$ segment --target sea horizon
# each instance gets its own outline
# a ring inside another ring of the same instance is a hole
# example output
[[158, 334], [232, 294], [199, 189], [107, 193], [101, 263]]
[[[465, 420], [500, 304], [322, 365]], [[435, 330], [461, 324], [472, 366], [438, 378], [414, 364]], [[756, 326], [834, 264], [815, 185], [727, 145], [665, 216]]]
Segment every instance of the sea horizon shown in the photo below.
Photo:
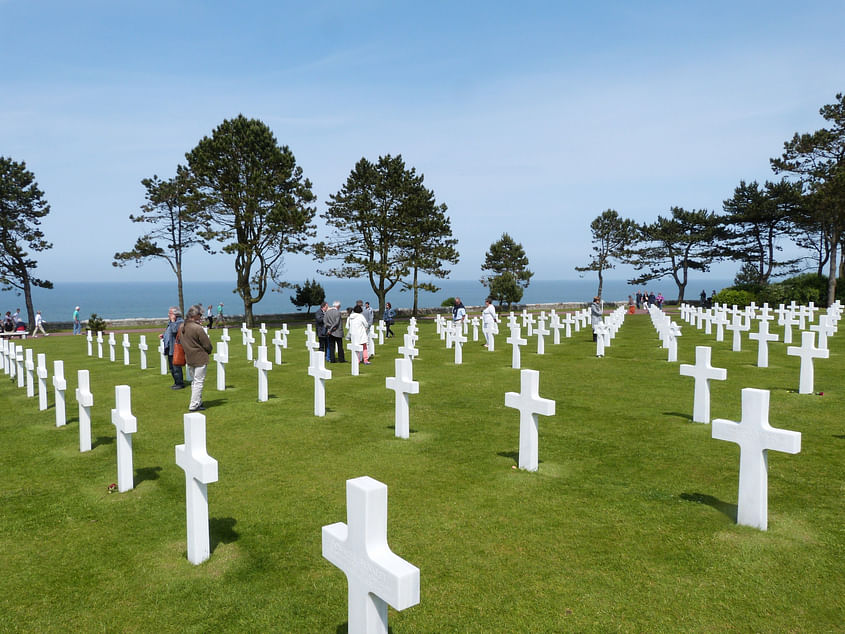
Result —
[[[45, 321], [65, 322], [71, 320], [75, 306], [79, 305], [82, 318], [86, 319], [93, 313], [104, 319], [145, 318], [164, 318], [170, 305], [178, 305], [176, 279], [164, 281], [100, 282], [54, 282], [54, 289], [33, 288], [33, 305], [35, 310], [41, 310]], [[520, 303], [529, 304], [575, 302], [590, 302], [597, 289], [597, 279], [533, 280], [525, 290]], [[196, 303], [214, 306], [215, 313], [219, 302], [224, 302], [224, 315], [243, 315], [243, 300], [234, 292], [235, 282], [221, 281], [183, 281], [183, 295], [186, 306]], [[433, 281], [441, 289], [434, 293], [419, 291], [419, 308], [438, 307], [447, 298], [459, 296], [466, 305], [482, 305], [488, 290], [477, 280], [447, 280]], [[324, 287], [327, 301], [339, 300], [344, 308], [353, 305], [357, 299], [369, 300], [377, 309], [377, 299], [368, 281], [363, 279], [326, 279], [317, 281]], [[633, 286], [622, 280], [604, 280], [603, 297], [608, 302], [625, 301], [640, 288], [661, 292], [669, 300], [677, 299], [677, 285], [664, 280], [652, 284]], [[254, 315], [305, 312], [306, 308], [298, 309], [289, 301], [295, 290], [287, 289], [267, 291], [262, 301], [253, 306]], [[703, 289], [707, 294], [731, 284], [731, 280], [714, 278], [688, 282], [685, 299], [696, 300]], [[413, 305], [412, 291], [400, 291], [398, 285], [386, 295], [395, 309], [410, 309]], [[26, 310], [22, 296], [10, 291], [0, 291], [2, 312], [20, 307], [24, 320]], [[292, 282], [302, 284], [304, 280]]]

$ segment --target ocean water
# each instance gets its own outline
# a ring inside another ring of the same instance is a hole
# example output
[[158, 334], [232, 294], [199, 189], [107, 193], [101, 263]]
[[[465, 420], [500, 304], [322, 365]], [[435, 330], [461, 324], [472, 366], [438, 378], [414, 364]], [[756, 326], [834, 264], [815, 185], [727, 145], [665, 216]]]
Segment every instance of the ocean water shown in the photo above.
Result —
[[[79, 304], [82, 317], [87, 318], [93, 313], [107, 319], [165, 317], [169, 306], [178, 304], [175, 280], [159, 282], [57, 282], [51, 290], [37, 288], [33, 290], [34, 309], [42, 311], [45, 321], [70, 321], [75, 306]], [[597, 289], [595, 278], [570, 280], [534, 280], [525, 291], [521, 303], [589, 302]], [[243, 302], [233, 290], [236, 284], [229, 282], [186, 282], [182, 285], [186, 305], [197, 303], [212, 304], [216, 310], [218, 302], [224, 301], [224, 315], [243, 314]], [[419, 292], [420, 308], [439, 306], [445, 298], [459, 296], [468, 305], [482, 305], [487, 292], [478, 280], [440, 280], [435, 283], [442, 288], [437, 293]], [[325, 290], [327, 301], [339, 300], [344, 308], [353, 305], [356, 299], [368, 300], [377, 308], [375, 296], [367, 280], [324, 279], [319, 281]], [[254, 314], [292, 313], [298, 311], [290, 301], [291, 288], [280, 292], [270, 291], [253, 309]], [[636, 292], [636, 288], [628, 285], [624, 280], [605, 280], [603, 294], [605, 301], [622, 301]], [[413, 293], [395, 288], [386, 296], [395, 308], [412, 308]], [[2, 312], [20, 307], [25, 320], [26, 309], [22, 297], [4, 290], [0, 295]], [[687, 299], [696, 299], [702, 289], [719, 289], [730, 284], [730, 280], [714, 280], [693, 286], [692, 281], [687, 288]], [[669, 299], [677, 297], [677, 289], [673, 282], [664, 282], [648, 285], [648, 289], [661, 292]]]

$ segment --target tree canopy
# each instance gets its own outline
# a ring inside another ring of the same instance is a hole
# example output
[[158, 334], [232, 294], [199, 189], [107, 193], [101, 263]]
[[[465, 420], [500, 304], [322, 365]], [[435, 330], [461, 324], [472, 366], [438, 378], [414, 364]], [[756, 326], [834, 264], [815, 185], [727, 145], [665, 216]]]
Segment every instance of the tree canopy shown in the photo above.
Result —
[[528, 269], [529, 260], [522, 245], [518, 243], [507, 233], [503, 233], [500, 239], [492, 244], [485, 255], [485, 260], [481, 268], [483, 272], [490, 272], [482, 276], [481, 283], [490, 289], [490, 298], [499, 302], [500, 307], [504, 302], [510, 305], [521, 300], [524, 290], [530, 283], [533, 272]]
[[625, 256], [628, 248], [633, 244], [637, 237], [638, 226], [633, 221], [621, 218], [615, 210], [608, 209], [594, 219], [590, 226], [592, 235], [592, 252], [589, 265], [574, 268], [578, 272], [596, 271], [598, 275], [598, 284], [597, 295], [601, 298], [603, 287], [603, 271], [615, 268], [614, 259], [622, 260]]
[[37, 184], [33, 173], [28, 170], [24, 162], [17, 162], [9, 158], [0, 156], [0, 283], [4, 290], [14, 289], [24, 295], [29, 325], [34, 323], [35, 314], [31, 295], [32, 287], [53, 288], [52, 282], [35, 277], [32, 272], [38, 267], [33, 254], [52, 248], [40, 228], [41, 220], [49, 213], [50, 208]]
[[792, 139], [784, 143], [784, 151], [781, 157], [770, 160], [774, 172], [792, 174], [806, 186], [812, 198], [810, 206], [819, 229], [825, 235], [829, 257], [828, 294], [827, 300], [829, 304], [835, 301], [838, 266], [839, 250], [845, 234], [845, 93], [838, 93], [834, 103], [823, 106], [819, 114], [831, 125], [811, 133], [795, 134]]
[[291, 303], [298, 308], [306, 307], [306, 312], [309, 313], [312, 306], [321, 306], [325, 299], [325, 291], [322, 285], [315, 280], [306, 280], [303, 285], [296, 284], [293, 286], [295, 293], [290, 299]]
[[408, 287], [420, 286], [415, 273], [421, 271], [439, 277], [448, 274], [441, 264], [457, 260], [445, 205], [436, 205], [433, 192], [423, 186], [423, 176], [406, 167], [402, 156], [380, 156], [375, 164], [363, 157], [355, 164], [342, 188], [327, 201], [327, 210], [322, 216], [331, 231], [327, 239], [315, 245], [315, 252], [321, 261], [339, 261], [339, 265], [320, 272], [327, 275], [344, 278], [367, 277], [378, 300], [380, 313], [384, 311], [386, 295], [411, 271], [415, 271], [414, 280]]
[[[138, 267], [146, 260], [157, 258], [166, 260], [177, 279], [177, 286], [179, 307], [184, 314], [183, 284], [182, 280], [184, 252], [195, 244], [200, 244], [204, 249], [209, 250], [206, 233], [202, 231], [201, 218], [191, 206], [191, 179], [187, 169], [183, 166], [178, 166], [176, 177], [163, 181], [156, 175], [141, 181], [146, 190], [145, 198], [147, 202], [141, 206], [141, 214], [128, 216], [132, 222], [152, 225], [151, 229], [139, 237], [131, 250], [114, 253], [113, 265], [117, 267], [125, 266], [128, 262], [134, 261]], [[164, 241], [164, 245], [160, 246], [158, 241]]]
[[637, 247], [630, 249], [625, 258], [637, 271], [645, 271], [628, 283], [637, 285], [670, 276], [678, 286], [678, 301], [683, 302], [689, 270], [706, 272], [716, 257], [714, 241], [719, 233], [719, 221], [715, 214], [706, 210], [686, 210], [680, 207], [672, 207], [668, 218], [659, 215], [654, 223], [638, 226]]
[[231, 120], [226, 120], [186, 155], [196, 192], [195, 204], [208, 228], [208, 235], [221, 243], [223, 252], [235, 254], [236, 290], [244, 302], [244, 313], [248, 326], [253, 324], [253, 305], [262, 299], [267, 290], [269, 279], [278, 279], [285, 254], [304, 251], [316, 233], [312, 220], [317, 210], [309, 204], [314, 200], [310, 181], [305, 178], [288, 146], [279, 146], [269, 127], [261, 121], [239, 115]]

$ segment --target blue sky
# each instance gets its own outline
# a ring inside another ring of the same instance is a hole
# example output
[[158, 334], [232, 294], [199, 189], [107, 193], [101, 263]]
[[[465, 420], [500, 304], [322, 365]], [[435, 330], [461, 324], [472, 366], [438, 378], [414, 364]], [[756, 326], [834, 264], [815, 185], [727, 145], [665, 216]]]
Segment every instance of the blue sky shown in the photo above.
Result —
[[[845, 2], [791, 2], [378, 2], [80, 2], [0, 0], [0, 154], [28, 164], [53, 208], [43, 227], [55, 248], [39, 256], [39, 274], [55, 281], [172, 279], [164, 262], [114, 270], [111, 255], [130, 248], [142, 229], [127, 219], [143, 202], [142, 178], [172, 176], [187, 151], [225, 119], [241, 114], [263, 120], [294, 153], [318, 196], [320, 214], [359, 158], [398, 153], [422, 174], [439, 201], [447, 204], [462, 258], [452, 279], [477, 279], [486, 249], [506, 231], [524, 245], [537, 279], [577, 278], [573, 267], [589, 261], [590, 221], [608, 207], [638, 221], [651, 221], [674, 205], [718, 210], [740, 180], [773, 179], [768, 162], [793, 134], [823, 127], [817, 110], [845, 89]], [[187, 280], [234, 279], [232, 258], [206, 255], [196, 249], [185, 258]], [[319, 266], [305, 255], [287, 258], [288, 279], [310, 277]], [[732, 277], [737, 266], [725, 263], [714, 268], [714, 277]], [[608, 275], [627, 277], [624, 268]]]

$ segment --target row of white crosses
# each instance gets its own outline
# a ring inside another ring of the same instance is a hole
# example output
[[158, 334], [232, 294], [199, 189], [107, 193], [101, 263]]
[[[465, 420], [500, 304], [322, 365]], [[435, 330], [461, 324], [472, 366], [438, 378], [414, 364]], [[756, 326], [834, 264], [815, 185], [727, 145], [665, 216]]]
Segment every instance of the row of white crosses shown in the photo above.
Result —
[[[48, 373], [45, 354], [40, 352], [37, 356], [37, 365], [33, 358], [33, 350], [4, 339], [0, 343], [0, 363], [4, 372], [12, 378], [16, 378], [17, 388], [25, 388], [27, 398], [35, 398], [36, 376], [37, 384], [39, 410], [43, 411], [48, 408], [47, 395], [47, 385]], [[55, 419], [57, 428], [66, 425], [65, 392], [67, 387], [64, 375], [63, 360], [55, 360], [53, 364], [54, 368], [52, 382], [54, 389]]]

